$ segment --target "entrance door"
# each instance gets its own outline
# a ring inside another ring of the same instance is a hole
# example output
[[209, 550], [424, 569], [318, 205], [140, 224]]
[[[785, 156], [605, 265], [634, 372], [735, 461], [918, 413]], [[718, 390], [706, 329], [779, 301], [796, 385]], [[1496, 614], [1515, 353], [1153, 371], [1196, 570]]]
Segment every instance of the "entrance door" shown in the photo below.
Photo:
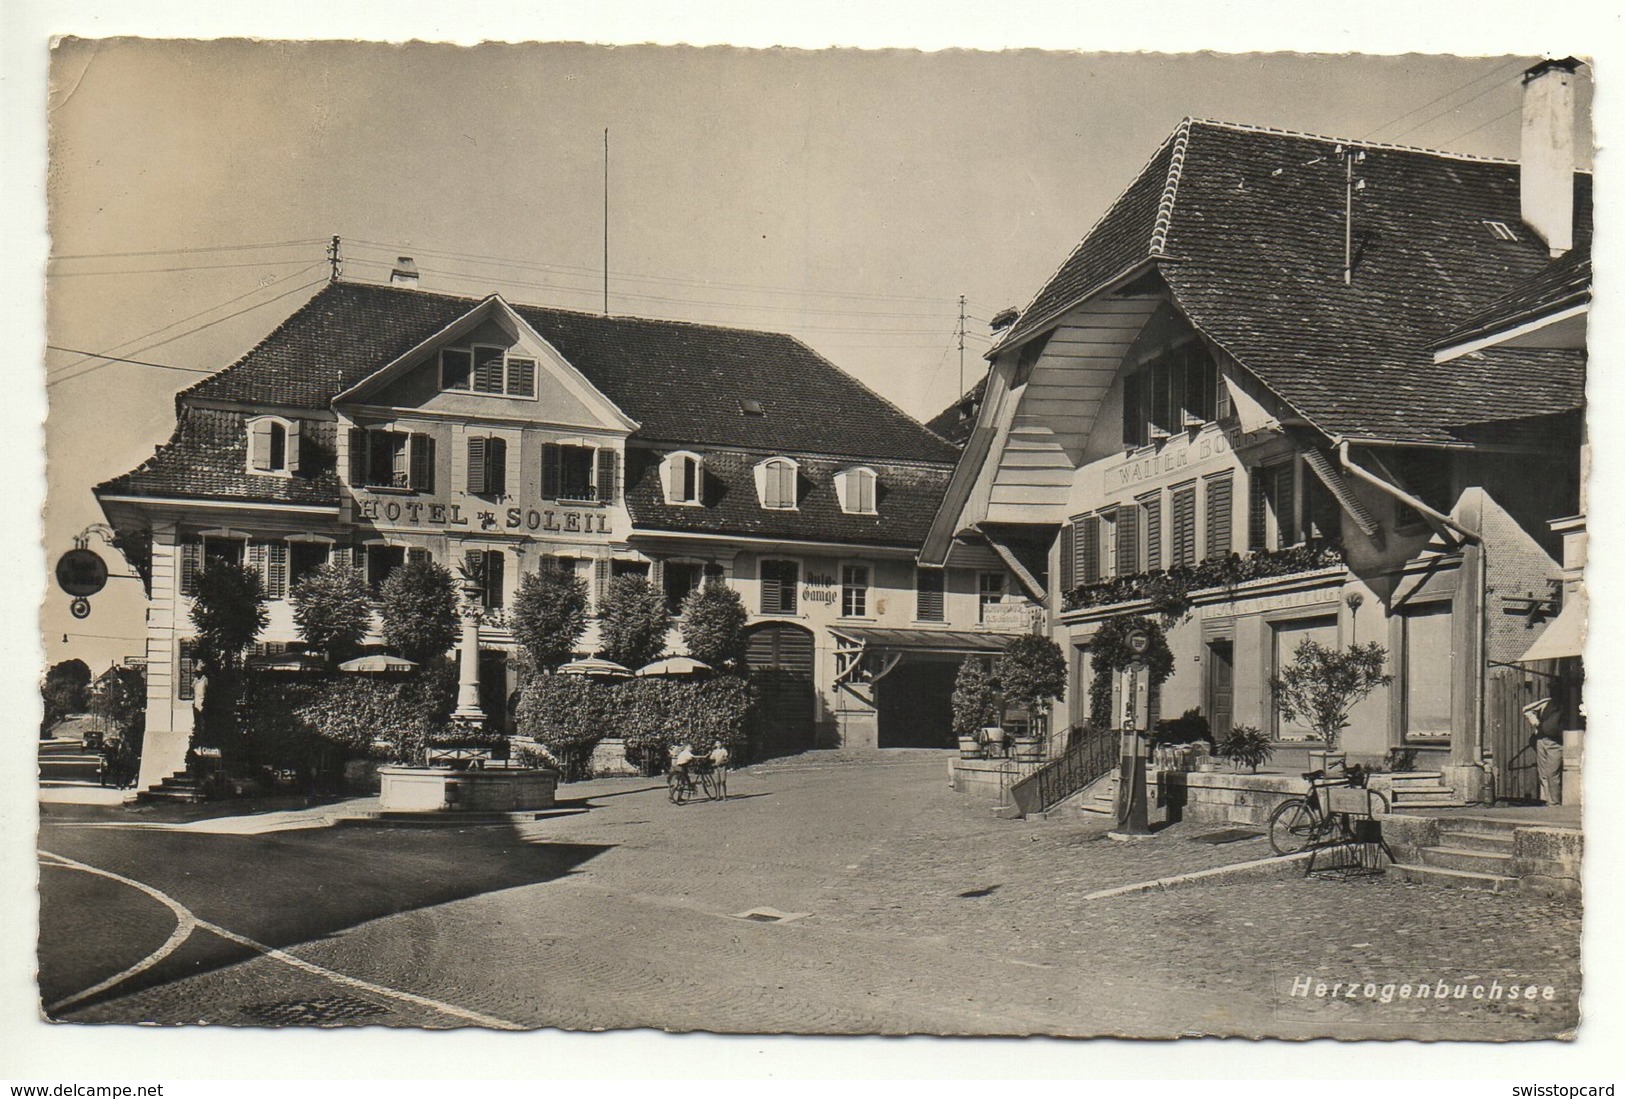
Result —
[[1206, 707], [1212, 735], [1216, 741], [1228, 735], [1233, 723], [1233, 699], [1234, 667], [1233, 640], [1224, 639], [1211, 642], [1208, 647], [1208, 663], [1206, 683]]
[[758, 693], [762, 728], [761, 753], [764, 757], [797, 753], [813, 747], [815, 723], [814, 644], [811, 632], [801, 627], [784, 623], [767, 623], [748, 630], [747, 657], [751, 677]]
[[951, 694], [959, 665], [945, 661], [908, 663], [906, 659], [876, 683], [878, 718], [878, 746], [882, 748], [946, 748], [957, 744], [953, 731]]

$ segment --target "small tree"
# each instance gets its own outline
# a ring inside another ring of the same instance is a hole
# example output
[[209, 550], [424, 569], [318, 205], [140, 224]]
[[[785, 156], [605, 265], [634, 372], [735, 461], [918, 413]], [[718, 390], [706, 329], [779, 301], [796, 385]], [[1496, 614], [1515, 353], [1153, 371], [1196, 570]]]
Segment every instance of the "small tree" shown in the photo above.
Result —
[[960, 666], [951, 698], [954, 733], [960, 737], [976, 737], [982, 728], [997, 723], [999, 704], [998, 695], [984, 666], [984, 661], [976, 657], [967, 657]]
[[706, 583], [690, 592], [683, 602], [680, 629], [685, 647], [689, 655], [719, 670], [732, 670], [742, 667], [745, 658], [746, 640], [744, 629], [748, 614], [738, 593], [722, 583]]
[[190, 615], [195, 628], [198, 658], [212, 681], [222, 673], [232, 673], [240, 668], [243, 655], [269, 622], [264, 590], [259, 573], [251, 568], [216, 559], [207, 563], [196, 575], [196, 592]]
[[318, 567], [301, 579], [291, 593], [294, 619], [307, 646], [326, 655], [330, 664], [336, 664], [354, 654], [371, 624], [371, 599], [363, 571], [351, 565], [333, 561]]
[[670, 616], [662, 593], [646, 580], [639, 577], [624, 576], [611, 579], [600, 612], [601, 653], [608, 659], [633, 669], [657, 659], [665, 649], [665, 639], [670, 627]]
[[379, 597], [383, 639], [405, 657], [421, 664], [443, 655], [452, 647], [458, 637], [457, 596], [455, 584], [449, 570], [431, 561], [422, 560], [410, 562], [394, 570], [381, 586]]
[[510, 618], [515, 639], [523, 649], [534, 672], [551, 672], [571, 657], [587, 625], [588, 590], [585, 580], [573, 573], [549, 566], [538, 572], [525, 574], [521, 579]]
[[1383, 672], [1387, 656], [1386, 648], [1374, 642], [1349, 646], [1345, 651], [1306, 639], [1296, 648], [1293, 660], [1278, 677], [1271, 677], [1270, 687], [1280, 714], [1288, 721], [1304, 721], [1325, 744], [1328, 751], [1335, 749], [1354, 705], [1376, 688], [1389, 685], [1394, 677]]
[[1026, 633], [1014, 639], [995, 660], [994, 673], [1004, 698], [1022, 703], [1035, 718], [1045, 710], [1049, 701], [1060, 698], [1066, 686], [1066, 662], [1059, 647], [1052, 639]]
[[58, 721], [70, 714], [83, 712], [86, 708], [91, 674], [89, 667], [83, 660], [74, 658], [54, 664], [48, 669], [41, 687], [44, 710], [41, 732], [44, 736]]

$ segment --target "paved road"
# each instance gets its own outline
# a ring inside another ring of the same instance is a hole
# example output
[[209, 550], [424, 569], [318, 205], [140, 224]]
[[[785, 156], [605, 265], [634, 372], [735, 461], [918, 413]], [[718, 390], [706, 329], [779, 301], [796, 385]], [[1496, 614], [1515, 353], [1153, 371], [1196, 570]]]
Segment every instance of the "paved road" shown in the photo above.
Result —
[[[517, 828], [424, 829], [365, 826], [233, 835], [104, 826], [149, 815], [48, 807], [40, 847], [81, 867], [46, 857], [42, 984], [47, 1003], [58, 1002], [159, 954], [188, 916], [198, 924], [178, 946], [104, 992], [69, 1003], [54, 1014], [69, 1021], [549, 1026], [592, 1030], [635, 1026], [738, 1032], [1167, 1035], [1184, 1033], [1509, 1038], [1557, 1035], [1576, 1025], [1579, 907], [1376, 880], [1258, 881], [1088, 901], [1097, 889], [1263, 856], [1261, 839], [1212, 846], [1196, 839], [1217, 829], [1185, 823], [1134, 846], [1106, 841], [1101, 821], [1006, 822], [947, 789], [942, 754], [903, 752], [878, 760], [816, 755], [736, 773], [730, 802], [672, 807], [649, 780], [615, 779], [566, 787], [567, 812]], [[1553, 1001], [1472, 1000], [1473, 986], [1552, 984]], [[1399, 986], [1444, 981], [1466, 999], [1401, 998]], [[1313, 996], [1320, 981], [1360, 985], [1356, 1000]], [[770, 923], [734, 918], [756, 908], [796, 917]], [[106, 915], [87, 929], [84, 910]]]

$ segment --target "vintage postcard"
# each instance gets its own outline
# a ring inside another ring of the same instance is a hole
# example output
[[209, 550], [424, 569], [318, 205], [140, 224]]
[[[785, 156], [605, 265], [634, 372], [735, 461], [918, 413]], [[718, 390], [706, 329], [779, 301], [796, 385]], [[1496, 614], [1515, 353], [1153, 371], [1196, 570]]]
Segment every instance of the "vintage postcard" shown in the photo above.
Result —
[[1534, 1040], [1573, 1038], [1581, 1022], [1581, 787], [1586, 766], [1587, 328], [1592, 292], [1592, 68], [1586, 56], [952, 52], [64, 38], [51, 51], [45, 656], [39, 751], [39, 1011], [59, 1025], [657, 1030], [730, 1034]]

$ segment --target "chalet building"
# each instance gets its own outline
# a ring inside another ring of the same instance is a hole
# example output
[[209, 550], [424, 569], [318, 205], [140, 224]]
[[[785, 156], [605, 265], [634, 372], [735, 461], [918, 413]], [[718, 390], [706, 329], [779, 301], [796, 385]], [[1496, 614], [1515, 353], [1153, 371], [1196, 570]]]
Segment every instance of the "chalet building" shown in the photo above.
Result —
[[663, 589], [674, 610], [696, 585], [719, 580], [737, 589], [750, 612], [749, 662], [764, 696], [767, 747], [951, 745], [948, 702], [954, 668], [965, 653], [995, 653], [1028, 615], [999, 555], [986, 549], [949, 568], [918, 568], [914, 558], [949, 481], [957, 450], [793, 338], [775, 333], [512, 305], [495, 295], [477, 300], [422, 291], [405, 262], [390, 286], [333, 281], [235, 363], [178, 395], [175, 433], [139, 468], [97, 487], [98, 500], [149, 584], [147, 651], [149, 705], [143, 787], [182, 767], [192, 724], [193, 652], [188, 604], [199, 565], [216, 558], [255, 566], [269, 591], [268, 650], [298, 645], [288, 594], [306, 572], [333, 558], [354, 561], [374, 585], [416, 556], [454, 565], [475, 556], [484, 569], [481, 681], [492, 713], [514, 685], [505, 658], [514, 646], [505, 615], [521, 576], [550, 562], [587, 579], [595, 610], [612, 576], [641, 575]]
[[1235, 725], [1257, 726], [1278, 743], [1277, 766], [1298, 763], [1308, 730], [1277, 713], [1268, 686], [1303, 640], [1384, 644], [1394, 682], [1357, 706], [1343, 744], [1352, 761], [1386, 761], [1442, 773], [1432, 801], [1532, 795], [1533, 763], [1518, 705], [1552, 684], [1519, 664], [1545, 629], [1573, 631], [1562, 657], [1578, 653], [1578, 622], [1551, 624], [1565, 576], [1576, 589], [1583, 534], [1582, 460], [1591, 178], [1574, 170], [1572, 61], [1543, 63], [1527, 72], [1522, 164], [1188, 118], [1178, 126], [992, 348], [988, 378], [932, 423], [943, 433], [963, 424], [964, 453], [922, 549], [921, 563], [941, 565], [974, 547], [997, 546], [1041, 586], [1049, 629], [1072, 663], [1064, 727], [1089, 721], [1090, 648], [1103, 623], [1120, 615], [1165, 613], [1175, 670], [1152, 701], [1158, 717], [1199, 709], [1219, 736]]

